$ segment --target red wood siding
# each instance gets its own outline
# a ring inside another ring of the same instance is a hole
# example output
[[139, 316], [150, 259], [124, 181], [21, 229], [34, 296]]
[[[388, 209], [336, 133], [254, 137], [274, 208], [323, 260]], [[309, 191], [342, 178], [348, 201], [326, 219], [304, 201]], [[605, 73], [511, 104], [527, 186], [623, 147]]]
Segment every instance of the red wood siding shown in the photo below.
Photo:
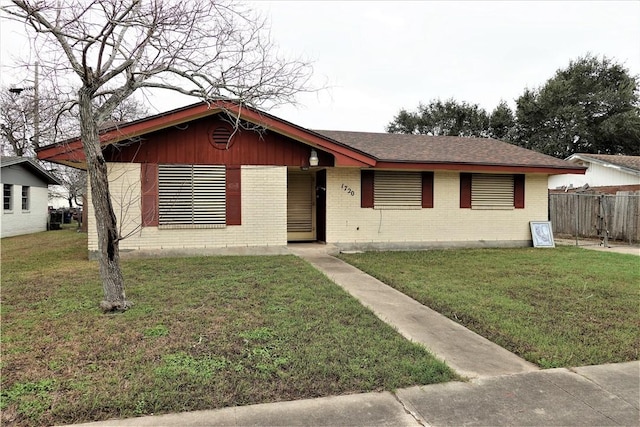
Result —
[[240, 166], [235, 165], [233, 166], [228, 166], [226, 170], [226, 225], [241, 225], [242, 214], [241, 216], [241, 170]]
[[[172, 127], [145, 135], [135, 142], [124, 142], [105, 148], [105, 159], [112, 162], [130, 162], [172, 164], [267, 165], [294, 166], [308, 166], [311, 147], [281, 135], [267, 131], [261, 135], [256, 132], [246, 130], [236, 132], [227, 148], [224, 144], [214, 144], [210, 142], [209, 134], [219, 127], [228, 125], [215, 115], [197, 120], [179, 127]], [[333, 156], [316, 148], [321, 166], [334, 166]]]
[[158, 164], [143, 163], [141, 166], [141, 194], [142, 226], [158, 226]]
[[525, 175], [521, 174], [515, 174], [514, 177], [514, 208], [521, 209], [525, 208]]
[[472, 199], [471, 194], [471, 190], [472, 174], [468, 173], [460, 173], [460, 208], [471, 208], [471, 201]]
[[434, 172], [422, 172], [422, 208], [434, 208]]
[[374, 208], [374, 170], [361, 170], [361, 208]]

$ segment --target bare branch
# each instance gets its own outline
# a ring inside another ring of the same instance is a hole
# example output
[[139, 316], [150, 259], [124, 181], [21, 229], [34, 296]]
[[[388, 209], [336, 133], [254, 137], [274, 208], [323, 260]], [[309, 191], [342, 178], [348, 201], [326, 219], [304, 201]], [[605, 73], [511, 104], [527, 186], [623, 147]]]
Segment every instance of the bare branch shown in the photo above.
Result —
[[[284, 103], [295, 103], [295, 95], [302, 91], [311, 91], [309, 80], [312, 69], [308, 62], [298, 59], [288, 59], [280, 55], [268, 34], [265, 21], [246, 8], [229, 0], [92, 0], [84, 3], [73, 0], [12, 0], [11, 4], [0, 8], [12, 19], [25, 23], [37, 35], [32, 42], [38, 49], [38, 62], [49, 75], [60, 105], [60, 114], [67, 114], [72, 108], [79, 122], [96, 220], [105, 301], [101, 305], [106, 310], [126, 310], [130, 304], [124, 299], [124, 286], [119, 264], [118, 243], [121, 237], [109, 191], [108, 173], [99, 138], [99, 128], [111, 120], [115, 111], [138, 89], [165, 89], [206, 100], [232, 100], [240, 109], [244, 106], [267, 108]], [[229, 112], [229, 118], [236, 129], [245, 126], [236, 114]]]

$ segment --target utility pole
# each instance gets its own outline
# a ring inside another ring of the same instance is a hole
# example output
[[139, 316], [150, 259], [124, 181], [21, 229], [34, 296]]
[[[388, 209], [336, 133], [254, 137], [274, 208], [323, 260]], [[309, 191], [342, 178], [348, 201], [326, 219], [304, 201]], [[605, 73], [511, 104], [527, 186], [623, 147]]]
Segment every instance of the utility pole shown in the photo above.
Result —
[[40, 119], [39, 110], [40, 112], [39, 103], [39, 63], [35, 62], [34, 88], [34, 137], [33, 142], [35, 147], [38, 148], [40, 147], [40, 137], [39, 139], [40, 131]]
[[[39, 62], [35, 62], [34, 81], [34, 86], [30, 87], [13, 87], [9, 89], [9, 92], [20, 95], [25, 90], [33, 90], [34, 94], [32, 110], [33, 110], [33, 126], [34, 134], [31, 140], [35, 148], [40, 148], [40, 119], [39, 96]], [[25, 120], [25, 141], [26, 139], [26, 118]]]

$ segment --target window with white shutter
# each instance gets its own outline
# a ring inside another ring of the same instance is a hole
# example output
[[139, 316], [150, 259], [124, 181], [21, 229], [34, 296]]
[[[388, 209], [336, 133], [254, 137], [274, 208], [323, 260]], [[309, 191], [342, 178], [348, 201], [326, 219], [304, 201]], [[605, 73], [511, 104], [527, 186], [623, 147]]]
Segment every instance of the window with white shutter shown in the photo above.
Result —
[[514, 209], [514, 176], [510, 174], [473, 174], [471, 182], [471, 209]]
[[199, 165], [158, 165], [158, 225], [163, 228], [201, 228], [224, 227], [226, 223], [226, 170], [224, 166]]
[[422, 177], [421, 173], [411, 172], [375, 171], [374, 180], [374, 209], [422, 209]]

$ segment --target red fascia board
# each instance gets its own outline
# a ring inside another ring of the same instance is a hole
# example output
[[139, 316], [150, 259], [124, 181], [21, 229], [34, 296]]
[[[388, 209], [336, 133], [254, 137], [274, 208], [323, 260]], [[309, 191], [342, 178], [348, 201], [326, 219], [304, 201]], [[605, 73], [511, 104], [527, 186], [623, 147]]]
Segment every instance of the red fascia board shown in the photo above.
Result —
[[[375, 165], [375, 160], [368, 156], [333, 142], [271, 116], [246, 107], [240, 107], [232, 103], [223, 101], [209, 104], [203, 103], [187, 108], [176, 110], [167, 114], [156, 116], [147, 120], [142, 120], [110, 130], [100, 135], [100, 141], [103, 146], [172, 126], [178, 125], [193, 120], [223, 111], [227, 111], [243, 119], [272, 130], [306, 144], [329, 152], [336, 157], [336, 166], [371, 166]], [[84, 160], [84, 156], [81, 139], [75, 139], [61, 145], [54, 145], [41, 148], [38, 152], [38, 159], [55, 161], [66, 160]]]
[[153, 132], [161, 129], [177, 125], [203, 117], [217, 113], [221, 110], [218, 108], [213, 108], [206, 104], [200, 104], [187, 109], [176, 110], [165, 115], [157, 116], [147, 120], [143, 120], [131, 123], [108, 131], [100, 135], [100, 139], [101, 145], [105, 145], [121, 141], [121, 140], [130, 138]]
[[[151, 119], [138, 121], [111, 129], [99, 136], [101, 145], [103, 146], [118, 142], [122, 140], [138, 136], [161, 129], [181, 124], [185, 122], [216, 113], [221, 109], [214, 109], [206, 104], [199, 104], [187, 109], [179, 109], [164, 115], [155, 116]], [[38, 158], [45, 160], [56, 159], [68, 159], [72, 153], [79, 151], [84, 160], [84, 156], [81, 139], [78, 138], [59, 145], [45, 146], [38, 150]]]
[[82, 144], [80, 140], [75, 141], [67, 144], [56, 146], [48, 146], [37, 150], [37, 159], [59, 163], [63, 160], [72, 161], [84, 161], [85, 159]]
[[363, 162], [352, 158], [347, 156], [344, 156], [334, 153], [335, 161], [334, 167], [371, 167], [371, 164], [368, 162]]
[[375, 168], [382, 169], [399, 169], [422, 170], [446, 170], [470, 172], [491, 172], [514, 173], [531, 173], [554, 174], [584, 174], [587, 169], [582, 167], [568, 168], [545, 166], [519, 165], [502, 165], [480, 164], [452, 163], [416, 163], [388, 162], [382, 161], [376, 163]]
[[288, 123], [269, 115], [261, 113], [255, 110], [247, 108], [240, 108], [234, 104], [226, 103], [222, 108], [230, 111], [239, 116], [243, 119], [264, 127], [311, 146], [327, 151], [336, 157], [336, 166], [374, 166], [376, 161], [371, 157], [342, 145], [331, 141], [325, 137], [319, 136], [304, 129]]

